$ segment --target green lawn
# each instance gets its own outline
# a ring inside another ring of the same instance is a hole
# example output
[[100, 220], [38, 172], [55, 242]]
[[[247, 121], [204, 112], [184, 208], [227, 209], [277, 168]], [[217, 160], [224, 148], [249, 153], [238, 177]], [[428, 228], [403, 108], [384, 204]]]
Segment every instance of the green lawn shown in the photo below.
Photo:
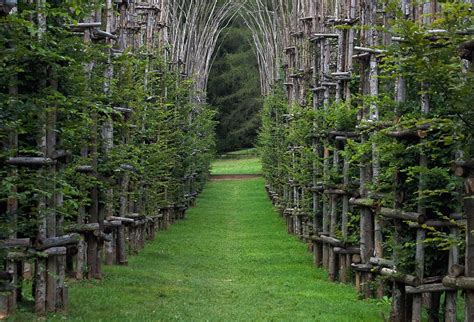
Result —
[[245, 157], [247, 158], [233, 159], [218, 159], [213, 162], [211, 170], [211, 174], [215, 175], [232, 174], [261, 174], [262, 171], [260, 159], [256, 157]]
[[[169, 230], [158, 234], [156, 240], [148, 245], [138, 256], [130, 258], [129, 267], [105, 267], [105, 280], [98, 282], [72, 282], [70, 286], [70, 311], [67, 319], [73, 321], [267, 321], [382, 321], [381, 312], [387, 312], [387, 306], [380, 303], [360, 301], [353, 287], [328, 282], [325, 271], [312, 267], [312, 257], [304, 244], [286, 233], [285, 225], [273, 209], [265, 194], [263, 178], [246, 180], [210, 182], [199, 199], [197, 207], [189, 211], [188, 219], [179, 222]], [[32, 321], [32, 314], [22, 313], [12, 320], [23, 321]], [[49, 321], [64, 321], [64, 315], [50, 316]]]
[[258, 153], [257, 148], [249, 148], [247, 149], [243, 149], [235, 151], [225, 153], [223, 156], [229, 156], [227, 157], [238, 156], [257, 156]]

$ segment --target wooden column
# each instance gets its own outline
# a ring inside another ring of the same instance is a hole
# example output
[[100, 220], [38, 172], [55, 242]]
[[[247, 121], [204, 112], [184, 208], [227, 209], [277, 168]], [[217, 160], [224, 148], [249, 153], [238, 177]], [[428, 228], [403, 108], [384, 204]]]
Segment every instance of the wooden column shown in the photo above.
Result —
[[[474, 159], [469, 161], [460, 161], [456, 163], [455, 172], [456, 175], [464, 178], [464, 204], [463, 206], [466, 219], [466, 246], [464, 276], [471, 280], [471, 284], [473, 284], [474, 276]], [[465, 321], [467, 322], [474, 321], [474, 288], [465, 288]]]
[[[470, 165], [469, 172], [465, 181], [465, 190], [464, 209], [467, 221], [466, 232], [466, 244], [465, 277], [474, 278], [474, 166]], [[466, 290], [465, 297], [465, 322], [474, 321], [474, 290]]]
[[[22, 266], [22, 263], [6, 259], [5, 271], [9, 272], [12, 276], [10, 284], [13, 288], [13, 290], [9, 292], [3, 292], [0, 296], [0, 314], [8, 315], [16, 309], [17, 300], [21, 300], [21, 287], [20, 285], [22, 272], [18, 268]], [[17, 238], [18, 207], [19, 207], [17, 196], [18, 188], [15, 182], [11, 187], [10, 194], [7, 199], [7, 207], [6, 212], [7, 220], [11, 227], [8, 238], [13, 239]], [[15, 106], [18, 96], [17, 76], [13, 76], [10, 81], [8, 93], [11, 102], [9, 108], [13, 110]], [[16, 129], [11, 129], [7, 139], [6, 146], [11, 152], [15, 151], [13, 156], [16, 156], [16, 152], [18, 147], [18, 134]], [[13, 168], [8, 171], [8, 176], [12, 178], [17, 178], [18, 172], [17, 168]]]

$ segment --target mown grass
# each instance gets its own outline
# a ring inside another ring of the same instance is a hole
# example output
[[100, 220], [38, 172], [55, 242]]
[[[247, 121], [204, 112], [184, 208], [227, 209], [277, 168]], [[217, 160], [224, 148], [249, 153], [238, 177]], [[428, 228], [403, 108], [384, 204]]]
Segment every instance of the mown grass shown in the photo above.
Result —
[[[289, 321], [380, 321], [382, 312], [388, 311], [385, 304], [360, 301], [353, 287], [328, 282], [326, 273], [312, 266], [312, 257], [304, 244], [287, 234], [283, 221], [278, 217], [265, 195], [263, 178], [247, 180], [210, 182], [199, 199], [197, 207], [189, 211], [188, 219], [179, 222], [169, 230], [158, 234], [156, 240], [148, 245], [139, 256], [130, 258], [129, 267], [105, 267], [105, 279], [100, 282], [75, 282], [70, 285], [70, 310], [67, 316], [58, 315], [49, 317], [48, 321], [60, 321], [66, 319], [73, 321]], [[21, 313], [11, 320], [19, 321], [33, 321], [32, 314]]]
[[220, 159], [216, 160], [212, 163], [211, 174], [216, 175], [239, 174], [261, 174], [262, 170], [260, 159], [256, 157], [244, 157], [246, 158], [232, 159]]
[[257, 156], [258, 154], [257, 148], [250, 148], [246, 149], [243, 149], [226, 153], [221, 156], [226, 156], [230, 157], [235, 156]]
[[216, 175], [241, 174], [261, 174], [262, 170], [260, 159], [258, 157], [256, 148], [249, 149], [245, 149], [226, 153], [222, 155], [212, 163], [211, 174]]

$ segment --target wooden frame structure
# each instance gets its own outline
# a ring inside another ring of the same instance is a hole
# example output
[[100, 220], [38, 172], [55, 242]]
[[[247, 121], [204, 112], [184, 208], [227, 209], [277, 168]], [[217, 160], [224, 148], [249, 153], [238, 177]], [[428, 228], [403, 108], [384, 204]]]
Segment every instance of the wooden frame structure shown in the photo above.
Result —
[[[127, 257], [138, 253], [148, 240], [153, 240], [157, 231], [169, 228], [172, 223], [185, 218], [186, 210], [194, 204], [208, 174], [202, 163], [203, 156], [211, 152], [206, 148], [197, 149], [204, 144], [188, 141], [196, 147], [187, 156], [190, 164], [185, 170], [184, 176], [176, 179], [177, 187], [173, 193], [164, 192], [172, 203], [156, 207], [147, 199], [149, 186], [134, 173], [138, 171], [133, 165], [124, 163], [105, 176], [99, 170], [101, 161], [109, 156], [114, 148], [131, 144], [133, 135], [145, 129], [133, 124], [137, 120], [134, 109], [112, 100], [111, 89], [120, 70], [114, 70], [113, 60], [128, 52], [144, 58], [144, 73], [137, 85], [147, 90], [152, 75], [162, 77], [178, 74], [177, 82], [188, 82], [188, 76], [184, 73], [185, 61], [178, 66], [171, 64], [169, 69], [162, 69], [163, 63], [154, 59], [155, 55], [162, 55], [165, 61], [174, 59], [167, 50], [171, 40], [169, 36], [170, 2], [161, 0], [133, 1], [120, 1], [104, 0], [104, 6], [93, 12], [84, 20], [66, 27], [70, 29], [71, 35], [82, 37], [85, 44], [99, 43], [104, 47], [106, 61], [90, 61], [84, 67], [84, 75], [90, 75], [95, 67], [99, 67], [104, 70], [103, 93], [111, 112], [104, 115], [95, 110], [88, 111], [92, 119], [91, 136], [88, 145], [81, 147], [80, 157], [91, 162], [75, 167], [76, 176], [83, 176], [97, 182], [89, 191], [90, 204], [80, 206], [73, 223], [58, 211], [63, 201], [61, 193], [52, 182], [45, 180], [63, 172], [65, 167], [75, 156], [68, 151], [61, 150], [61, 117], [54, 108], [45, 109], [44, 115], [38, 115], [38, 119], [45, 120], [42, 126], [36, 155], [13, 155], [2, 166], [8, 169], [10, 177], [15, 177], [20, 169], [28, 169], [38, 177], [38, 184], [51, 193], [40, 199], [37, 205], [20, 205], [16, 195], [19, 187], [13, 185], [5, 209], [9, 222], [14, 224], [18, 219], [19, 206], [37, 207], [39, 222], [34, 236], [17, 235], [14, 228], [12, 234], [0, 237], [0, 250], [5, 253], [0, 270], [0, 312], [7, 315], [13, 312], [21, 298], [22, 279], [32, 278], [36, 313], [43, 314], [48, 312], [67, 310], [68, 294], [65, 281], [67, 277], [97, 279], [102, 278], [102, 265], [128, 265]], [[42, 10], [47, 0], [35, 0], [38, 15], [33, 20], [45, 31], [47, 17]], [[18, 134], [13, 132], [2, 147], [13, 151], [18, 149]], [[13, 79], [8, 93], [12, 97], [19, 95]], [[1, 8], [8, 14], [16, 14], [16, 5]], [[50, 75], [49, 85], [57, 89], [59, 85], [54, 75]], [[165, 99], [168, 90], [163, 79], [160, 99]], [[186, 119], [190, 127], [194, 126], [194, 119], [192, 115]], [[141, 142], [146, 145], [154, 141]]]
[[[385, 287], [390, 285], [392, 296], [391, 321], [421, 321], [423, 308], [428, 307], [430, 319], [435, 321], [442, 310], [446, 321], [456, 321], [456, 301], [460, 290], [466, 291], [466, 304], [470, 299], [470, 270], [458, 266], [462, 260], [458, 246], [454, 245], [447, 251], [448, 262], [442, 264], [446, 277], [427, 275], [425, 267], [427, 233], [435, 227], [442, 227], [453, 236], [459, 236], [460, 230], [466, 228], [467, 236], [466, 264], [472, 261], [472, 234], [469, 225], [471, 214], [469, 197], [471, 193], [469, 162], [459, 163], [457, 173], [467, 179], [463, 215], [452, 213], [443, 214], [449, 219], [439, 220], [427, 207], [423, 199], [426, 178], [420, 174], [417, 190], [409, 191], [405, 175], [399, 170], [394, 179], [394, 205], [381, 205], [382, 195], [369, 187], [379, 185], [382, 163], [378, 145], [372, 143], [371, 153], [362, 157], [358, 170], [348, 158], [349, 141], [363, 144], [381, 133], [410, 150], [431, 137], [431, 124], [422, 124], [412, 128], [385, 129], [392, 125], [381, 123], [381, 109], [371, 98], [378, 97], [382, 83], [379, 76], [380, 64], [387, 52], [382, 48], [397, 40], [384, 31], [390, 18], [382, 4], [373, 0], [309, 1], [299, 0], [280, 12], [276, 29], [282, 32], [279, 45], [284, 45], [280, 53], [284, 69], [283, 83], [290, 108], [288, 115], [272, 115], [274, 122], [291, 132], [299, 117], [292, 112], [294, 106], [308, 107], [307, 97], [312, 97], [312, 107], [315, 113], [350, 104], [357, 93], [367, 100], [357, 117], [357, 126], [351, 130], [336, 128], [320, 133], [325, 119], [315, 119], [312, 134], [307, 137], [304, 144], [289, 141], [287, 155], [280, 158], [288, 164], [283, 181], [270, 180], [267, 185], [268, 194], [288, 223], [288, 231], [311, 243], [316, 265], [325, 268], [331, 281], [354, 282], [364, 297], [383, 296]], [[388, 224], [395, 227], [394, 244], [403, 245], [402, 235], [412, 234], [416, 245], [415, 268], [412, 272], [401, 272], [396, 265], [400, 259], [396, 250], [389, 254], [384, 253], [385, 238], [384, 229]], [[415, 5], [408, 1], [401, 1], [400, 6], [406, 18], [420, 24], [430, 24], [441, 8], [436, 2], [428, 1]], [[302, 165], [302, 151], [312, 149], [315, 157], [312, 180], [298, 180], [295, 176]], [[400, 76], [393, 85], [395, 100], [403, 104], [407, 94], [406, 81]], [[434, 166], [426, 152], [420, 152], [410, 165], [428, 169]], [[359, 219], [358, 242], [349, 241], [348, 223], [355, 214]], [[428, 118], [431, 114], [429, 94], [420, 94], [420, 113]], [[472, 319], [472, 306], [466, 305], [466, 322]], [[267, 78], [263, 80], [270, 89], [279, 81]], [[416, 208], [407, 193], [419, 194]], [[272, 2], [266, 9], [272, 12], [282, 8]], [[311, 195], [312, 210], [308, 210], [308, 202], [304, 205], [307, 194]], [[262, 76], [267, 74], [268, 64], [261, 65]], [[266, 29], [261, 27], [253, 29], [257, 36]], [[265, 60], [267, 53], [260, 53], [261, 61]], [[421, 84], [426, 90], [430, 84]], [[440, 304], [442, 293], [445, 300]], [[444, 32], [432, 30], [433, 34]], [[270, 41], [267, 46], [275, 48]], [[400, 160], [407, 156], [399, 155]]]

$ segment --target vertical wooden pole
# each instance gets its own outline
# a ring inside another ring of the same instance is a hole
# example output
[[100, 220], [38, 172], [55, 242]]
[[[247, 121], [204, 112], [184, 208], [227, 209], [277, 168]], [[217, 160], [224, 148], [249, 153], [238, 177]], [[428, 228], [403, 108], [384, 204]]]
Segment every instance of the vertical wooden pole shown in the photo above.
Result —
[[[47, 284], [46, 305], [48, 311], [55, 311], [58, 297], [57, 289], [62, 287], [58, 283], [57, 275], [59, 277], [58, 264], [58, 256], [49, 256], [47, 260]], [[56, 142], [57, 138], [56, 133], [57, 107], [53, 106], [47, 113], [46, 120], [45, 145], [45, 156], [49, 158], [53, 158], [53, 154], [55, 150]], [[53, 196], [48, 198], [46, 202], [48, 209], [46, 221], [46, 235], [48, 238], [57, 236], [57, 224], [58, 226], [56, 215], [56, 200], [55, 196], [57, 187], [53, 186]], [[49, 73], [51, 78], [50, 85], [53, 90], [57, 90], [58, 86], [57, 81], [57, 76]], [[51, 166], [49, 170], [50, 178], [54, 178], [56, 174], [56, 166]]]
[[[406, 299], [405, 286], [403, 283], [395, 282], [394, 281], [392, 291], [392, 306], [390, 316], [390, 320], [394, 322], [403, 322], [407, 320]], [[393, 257], [394, 261], [398, 261], [399, 253], [396, 247], [400, 247], [402, 242], [401, 237], [404, 230], [403, 224], [399, 220], [395, 220], [394, 224], [395, 228], [393, 241], [395, 245], [393, 253]], [[403, 193], [403, 180], [401, 179], [401, 175], [399, 171], [397, 171], [395, 177], [394, 188], [395, 186], [395, 203], [394, 208], [399, 210], [403, 201], [402, 197]]]
[[[343, 188], [346, 192], [342, 198], [342, 205], [341, 226], [342, 238], [345, 243], [348, 238], [348, 225], [349, 201], [349, 197], [348, 193], [350, 180], [349, 175], [350, 168], [349, 159], [348, 155], [346, 154], [343, 161]], [[341, 254], [340, 277], [340, 281], [344, 283], [348, 282], [351, 259], [350, 261], [351, 255]], [[346, 148], [346, 144], [344, 144], [344, 148]]]
[[[47, 281], [46, 264], [44, 259], [35, 259], [35, 278], [34, 282], [35, 284], [34, 288], [35, 292], [35, 312], [38, 314], [43, 314], [46, 312], [47, 290]], [[46, 30], [46, 19], [43, 10], [44, 10], [45, 0], [39, 0], [36, 2], [38, 29], [38, 36], [40, 40]], [[46, 238], [46, 234], [47, 222], [46, 218], [40, 218], [39, 222], [38, 233], [37, 239], [41, 239]], [[44, 127], [42, 131], [39, 145], [45, 156], [46, 154], [45, 148], [46, 144], [46, 135]], [[38, 208], [41, 216], [44, 216], [44, 208], [46, 208], [46, 202], [43, 197], [39, 202]], [[44, 80], [40, 82], [42, 87], [46, 86], [46, 81]]]
[[[465, 276], [474, 278], [474, 158], [469, 163], [468, 171], [463, 171], [466, 177], [464, 187], [465, 187], [464, 206], [464, 212], [467, 220], [466, 231], [466, 243], [465, 266]], [[465, 294], [465, 322], [474, 321], [474, 291], [468, 289]], [[474, 72], [474, 54], [469, 63], [469, 72]], [[474, 4], [471, 0], [471, 3]]]
[[[15, 260], [6, 260], [6, 271], [10, 272], [13, 276], [11, 283], [16, 289], [10, 293], [0, 294], [0, 298], [2, 298], [3, 305], [0, 305], [0, 313], [7, 315], [11, 313], [16, 309], [17, 301], [21, 299], [21, 284], [20, 286], [22, 272], [18, 270], [18, 266], [22, 267]], [[10, 194], [7, 199], [7, 205], [6, 214], [12, 231], [9, 234], [9, 238], [17, 238], [18, 206], [19, 206], [17, 196], [18, 188], [15, 182], [11, 187]], [[9, 97], [11, 102], [9, 108], [14, 109], [15, 107], [15, 103], [18, 97], [17, 77], [13, 75], [9, 88]], [[18, 147], [18, 134], [16, 130], [12, 130], [8, 137], [7, 147], [12, 151], [16, 151]], [[8, 172], [9, 177], [17, 178], [18, 173], [17, 169], [13, 169]]]
[[[457, 309], [457, 303], [458, 291], [446, 291], [445, 294], [445, 307], [444, 312], [445, 322], [456, 322], [457, 317], [456, 313]], [[459, 249], [458, 245], [452, 245], [449, 251], [449, 260], [448, 267], [459, 264]], [[452, 236], [457, 237], [459, 236], [459, 227], [450, 227], [450, 232]]]
[[75, 278], [81, 281], [84, 277], [84, 273], [86, 268], [87, 257], [86, 259], [87, 249], [87, 244], [85, 240], [83, 235], [81, 235], [80, 239], [77, 245], [76, 265], [75, 272]]
[[[407, 295], [405, 292], [405, 286], [403, 283], [393, 282], [392, 295], [391, 322], [403, 322], [411, 319], [411, 310], [407, 309], [408, 304]], [[400, 171], [396, 171], [394, 182], [394, 193], [395, 197], [394, 206], [395, 209], [401, 209], [404, 200], [403, 195], [403, 186], [404, 180], [402, 179]], [[392, 256], [394, 261], [397, 262], [399, 255], [397, 249], [402, 243], [401, 237], [404, 229], [401, 220], [395, 220], [394, 224], [395, 228], [393, 241], [395, 245]], [[406, 79], [400, 76], [396, 78], [395, 87], [395, 102], [402, 103], [406, 101]], [[405, 0], [402, 3], [402, 10], [404, 10]]]
[[[465, 181], [464, 185], [465, 189], [464, 202], [464, 212], [467, 220], [466, 233], [466, 243], [465, 266], [465, 276], [467, 277], [474, 278], [474, 160], [471, 160], [469, 164], [464, 164], [464, 169], [462, 172], [465, 177]], [[467, 322], [474, 321], [474, 291], [470, 290], [465, 290], [465, 321]]]
[[65, 284], [66, 278], [66, 255], [58, 255], [57, 258], [57, 277], [56, 275], [57, 280], [56, 299], [56, 310], [67, 310], [68, 306], [68, 289]]
[[[327, 196], [323, 196], [323, 211], [322, 230], [322, 234], [328, 234], [330, 229], [330, 214], [329, 209], [328, 200]], [[323, 168], [323, 176], [324, 178], [323, 180], [325, 183], [329, 174], [329, 156], [330, 150], [326, 147], [324, 147]], [[327, 243], [323, 243], [323, 252], [322, 256], [323, 262], [323, 267], [327, 269], [329, 268], [330, 254], [329, 247], [330, 247]]]
[[[474, 276], [474, 238], [473, 234], [474, 230], [474, 197], [473, 199], [474, 191], [474, 175], [471, 174], [470, 178], [468, 178], [466, 185], [470, 185], [466, 190], [468, 198], [465, 199], [464, 206], [467, 219], [467, 232], [466, 255], [466, 267], [465, 276], [473, 278]], [[468, 289], [465, 294], [465, 322], [474, 321], [474, 291]]]
[[39, 258], [35, 260], [35, 285], [34, 289], [35, 293], [34, 295], [35, 299], [35, 312], [38, 314], [44, 314], [46, 311], [46, 290], [47, 286], [46, 281], [46, 267], [45, 260]]
[[[112, 117], [108, 116], [103, 122], [102, 127], [102, 152], [104, 155], [108, 155], [114, 147], [114, 123]], [[115, 104], [111, 100], [111, 87], [114, 75], [114, 71], [112, 63], [112, 54], [111, 49], [107, 49], [107, 61], [104, 73], [104, 85], [103, 87], [104, 95], [109, 98], [109, 104]], [[108, 265], [112, 265], [114, 261], [114, 252], [115, 238], [114, 229], [111, 229], [108, 235], [109, 238], [103, 242], [103, 246], [105, 255], [105, 263]], [[104, 219], [114, 214], [114, 189], [112, 186], [107, 188], [105, 195], [105, 213], [101, 212], [99, 222], [103, 223]], [[114, 20], [114, 11], [112, 7], [112, 0], [106, 0], [106, 8], [105, 6], [106, 14], [106, 32], [111, 33]], [[112, 40], [108, 38], [107, 44], [112, 47]]]
[[123, 224], [117, 228], [117, 262], [121, 265], [126, 265], [128, 264], [126, 247], [126, 240], [125, 229], [126, 229]]
[[[415, 267], [415, 272], [417, 277], [423, 280], [424, 276], [425, 254], [424, 241], [426, 237], [426, 232], [423, 228], [417, 229], [416, 238]], [[422, 318], [423, 298], [423, 294], [413, 294], [412, 321], [420, 322]], [[426, 207], [423, 198], [425, 186], [424, 177], [421, 173], [419, 177], [418, 213], [426, 215]], [[430, 103], [428, 94], [422, 94], [421, 100], [422, 102], [422, 114], [428, 114], [430, 109]], [[419, 164], [421, 168], [428, 168], [428, 159], [424, 152], [421, 152], [419, 158]], [[422, 84], [422, 87], [426, 87], [426, 84]]]
[[[338, 196], [335, 194], [330, 194], [330, 203], [331, 207], [330, 220], [330, 226], [329, 237], [336, 237], [336, 232], [338, 224]], [[329, 250], [329, 279], [334, 282], [337, 278], [337, 271], [338, 265], [337, 263], [338, 255], [334, 253], [333, 247], [328, 244]], [[339, 153], [337, 144], [335, 141], [333, 148], [334, 149], [333, 154], [333, 162], [332, 166], [334, 171], [339, 171]]]

